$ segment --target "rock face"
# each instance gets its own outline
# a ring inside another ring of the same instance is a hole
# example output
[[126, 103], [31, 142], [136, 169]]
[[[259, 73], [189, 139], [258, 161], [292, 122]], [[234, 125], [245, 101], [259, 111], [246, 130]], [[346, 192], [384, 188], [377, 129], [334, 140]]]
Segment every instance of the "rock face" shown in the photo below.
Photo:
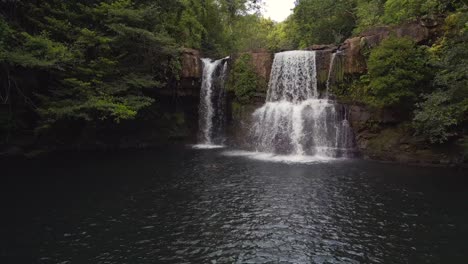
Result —
[[407, 37], [413, 40], [417, 43], [423, 43], [430, 39], [432, 32], [432, 30], [427, 23], [422, 23], [418, 21], [394, 27], [379, 27], [371, 29], [361, 33], [359, 36], [347, 39], [339, 49], [343, 51], [345, 55], [344, 72], [346, 74], [361, 74], [367, 72], [367, 67], [365, 57], [365, 52], [381, 43], [385, 39], [393, 35], [397, 37]]
[[[248, 105], [239, 105], [234, 109], [230, 103], [228, 108], [229, 115], [228, 119], [229, 125], [227, 129], [227, 143], [236, 147], [248, 149], [249, 145], [247, 141], [249, 137], [250, 129], [252, 121], [252, 113], [265, 102], [268, 86], [268, 81], [269, 81], [273, 63], [274, 54], [266, 50], [255, 50], [243, 54], [249, 54], [251, 57], [251, 64], [254, 71], [261, 80], [262, 84], [257, 87], [257, 91], [250, 101]], [[228, 102], [232, 102], [234, 100], [233, 93], [228, 96]], [[238, 55], [233, 55], [234, 61]]]
[[260, 92], [265, 92], [266, 94], [267, 85], [269, 80], [273, 62], [274, 54], [266, 50], [255, 50], [247, 53], [251, 55], [252, 60], [251, 61], [253, 68], [256, 74], [263, 80], [265, 84], [262, 88], [263, 88]]
[[417, 22], [419, 23], [414, 23], [406, 24], [402, 26], [395, 28], [394, 31], [397, 37], [407, 37], [412, 39], [417, 43], [421, 43], [427, 40], [430, 36], [430, 30], [424, 24]]
[[182, 53], [182, 57], [181, 61], [182, 67], [181, 78], [192, 78], [197, 79], [201, 78], [203, 69], [202, 70], [202, 65], [200, 53], [199, 51], [192, 49], [184, 49]]
[[334, 45], [330, 44], [329, 45], [325, 45], [321, 44], [323, 45], [313, 45], [305, 49], [306, 50], [316, 51], [319, 50], [329, 50], [333, 51], [337, 50], [338, 47]]
[[352, 38], [345, 40], [345, 41], [341, 48], [344, 52], [344, 73], [349, 74], [356, 74], [365, 73], [367, 69], [365, 58], [361, 51], [361, 37]]
[[349, 121], [353, 128], [358, 129], [370, 119], [372, 115], [371, 115], [370, 111], [365, 108], [365, 107], [357, 105], [350, 105], [349, 107], [348, 105], [349, 113]]
[[199, 51], [192, 49], [183, 49], [181, 57], [181, 66], [182, 66], [179, 83], [176, 86], [176, 91], [166, 91], [179, 96], [199, 96], [201, 81], [203, 70], [203, 66], [201, 60], [201, 56]]
[[325, 49], [323, 50], [315, 50], [316, 52], [316, 58], [317, 88], [322, 91], [326, 89], [326, 85], [330, 69], [331, 60], [331, 56], [333, 51], [333, 49]]
[[402, 123], [402, 119], [391, 110], [379, 110], [371, 109], [365, 106], [353, 104], [348, 106], [349, 112], [349, 121], [355, 134], [356, 146], [363, 157], [367, 159], [398, 162], [402, 163], [443, 165], [458, 164], [463, 162], [463, 158], [453, 153], [441, 151], [429, 145], [421, 138], [415, 136], [409, 125]]

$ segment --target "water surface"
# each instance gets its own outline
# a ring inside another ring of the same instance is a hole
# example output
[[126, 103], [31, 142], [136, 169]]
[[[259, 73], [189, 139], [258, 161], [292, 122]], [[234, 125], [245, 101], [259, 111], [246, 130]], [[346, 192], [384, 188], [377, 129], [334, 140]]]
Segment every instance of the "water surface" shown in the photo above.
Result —
[[128, 151], [116, 153], [87, 153], [55, 155], [31, 160], [0, 160], [3, 181], [1, 185], [2, 216], [0, 230], [0, 263], [314, 263], [468, 263], [468, 224], [466, 171], [402, 166], [352, 160], [327, 160], [303, 163], [268, 162], [239, 155], [226, 155], [227, 149], [193, 149], [190, 145], [142, 151]]

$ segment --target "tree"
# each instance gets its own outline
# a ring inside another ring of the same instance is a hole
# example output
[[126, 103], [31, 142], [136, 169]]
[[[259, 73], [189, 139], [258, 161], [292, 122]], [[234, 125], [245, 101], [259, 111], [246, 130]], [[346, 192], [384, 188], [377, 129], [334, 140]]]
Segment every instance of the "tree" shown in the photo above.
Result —
[[385, 4], [385, 11], [384, 22], [392, 24], [400, 23], [409, 20], [425, 16], [429, 16], [432, 17], [436, 15], [441, 14], [449, 10], [454, 10], [455, 8], [463, 5], [463, 0], [387, 0]]
[[291, 25], [292, 23], [290, 19], [283, 22], [275, 24], [272, 30], [269, 32], [267, 37], [268, 41], [268, 49], [274, 52], [277, 52], [283, 50], [292, 50], [295, 46], [293, 36], [294, 38], [294, 33], [293, 33], [295, 29]]
[[247, 15], [239, 18], [235, 24], [235, 28], [233, 32], [236, 37], [233, 43], [234, 47], [234, 51], [239, 52], [249, 51], [250, 50], [263, 49], [268, 47], [268, 35], [275, 29], [275, 24], [272, 20], [264, 18], [254, 14], [255, 15]]
[[[267, 47], [266, 38], [270, 24], [248, 13], [259, 8], [260, 0], [134, 0], [38, 1], [34, 0], [14, 1], [0, 1], [0, 103], [0, 130], [7, 130], [10, 135], [14, 121], [22, 120], [18, 113], [29, 112], [28, 129], [53, 127], [57, 123], [78, 123], [82, 124], [115, 123], [128, 119], [134, 119], [141, 110], [151, 105], [155, 100], [147, 95], [149, 90], [176, 85], [180, 68], [179, 55], [182, 47], [196, 48], [211, 56], [223, 56], [235, 50], [249, 48], [248, 42]], [[248, 32], [235, 31], [235, 25], [244, 25]]]
[[377, 25], [382, 24], [382, 18], [384, 14], [384, 7], [386, 0], [357, 0], [356, 12], [357, 22], [356, 27], [353, 31], [358, 33], [362, 31], [371, 27], [375, 27]]
[[425, 101], [417, 105], [419, 107], [415, 112], [415, 116], [413, 120], [413, 125], [417, 132], [423, 135], [432, 143], [444, 143], [449, 137], [453, 135], [450, 131], [450, 128], [458, 123], [456, 116], [456, 109], [453, 105], [449, 104], [450, 96], [447, 92], [441, 91], [436, 91], [424, 97]]
[[407, 109], [411, 109], [418, 96], [425, 88], [430, 80], [427, 53], [423, 47], [417, 47], [412, 40], [405, 38], [398, 38], [392, 37], [385, 40], [377, 47], [372, 50], [368, 62], [368, 76], [370, 80], [368, 90], [369, 102], [377, 106], [384, 107], [402, 107]]
[[292, 18], [295, 22], [297, 26], [297, 33], [299, 36], [299, 46], [303, 48], [313, 44], [323, 44], [338, 43], [350, 36], [355, 24], [355, 14], [354, 16], [355, 1], [343, 0], [300, 0], [294, 9], [294, 13]]
[[438, 90], [424, 96], [425, 101], [419, 104], [415, 112], [415, 117], [412, 123], [418, 134], [425, 136], [426, 139], [432, 143], [443, 143], [453, 136], [462, 134], [460, 125], [464, 123], [468, 122], [468, 51], [465, 44], [468, 40], [468, 33], [467, 28], [468, 16], [466, 12], [457, 12], [447, 17], [445, 25], [445, 35], [432, 49], [434, 57], [434, 63], [437, 69], [434, 83]]

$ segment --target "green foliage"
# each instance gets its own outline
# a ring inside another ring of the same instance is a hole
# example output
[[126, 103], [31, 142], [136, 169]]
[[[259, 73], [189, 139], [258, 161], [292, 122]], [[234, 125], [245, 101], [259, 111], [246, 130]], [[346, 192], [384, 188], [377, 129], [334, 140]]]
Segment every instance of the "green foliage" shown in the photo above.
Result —
[[[202, 43], [201, 48], [204, 54], [214, 57], [220, 57], [228, 54], [255, 48], [265, 48], [265, 30], [264, 26], [268, 26], [268, 23], [263, 23], [263, 20], [258, 12], [261, 1], [257, 0], [207, 0], [199, 1], [192, 0], [190, 1], [200, 2], [203, 9], [199, 16], [200, 21], [204, 28], [204, 30], [201, 41]], [[259, 40], [258, 44], [253, 39]]]
[[235, 26], [233, 30], [233, 35], [237, 36], [234, 40], [233, 44], [237, 52], [242, 52], [266, 48], [268, 48], [269, 44], [268, 35], [273, 31], [275, 27], [275, 23], [269, 19], [263, 18], [257, 15], [246, 15], [236, 21]]
[[229, 52], [233, 52], [237, 53], [255, 50], [268, 50], [274, 52], [286, 49], [294, 49], [294, 30], [296, 30], [293, 26], [295, 25], [291, 19], [284, 22], [278, 23], [275, 22], [270, 19], [263, 18], [260, 14], [256, 13], [257, 14], [248, 14], [238, 17], [233, 23], [232, 30], [230, 34], [229, 48]]
[[434, 18], [439, 15], [463, 6], [463, 0], [357, 0], [356, 14], [357, 20], [357, 26], [355, 30], [357, 33], [374, 26], [382, 24], [397, 24], [420, 18]]
[[342, 0], [300, 0], [294, 9], [294, 13], [292, 18], [297, 27], [297, 31], [293, 33], [297, 35], [296, 45], [303, 48], [313, 44], [323, 44], [338, 43], [350, 36], [355, 24], [354, 10], [356, 1]]
[[5, 55], [5, 60], [10, 64], [15, 65], [19, 65], [26, 68], [50, 68], [63, 69], [66, 63], [70, 62], [73, 58], [72, 54], [64, 44], [50, 40], [45, 33], [36, 36], [32, 36], [25, 32], [17, 35], [18, 42], [22, 42], [22, 45]]
[[415, 113], [414, 125], [418, 133], [424, 136], [432, 143], [442, 143], [448, 140], [450, 136], [458, 135], [456, 126], [468, 121], [468, 51], [466, 47], [466, 43], [468, 39], [468, 33], [467, 29], [468, 16], [466, 12], [459, 12], [447, 17], [446, 22], [446, 35], [432, 48], [434, 64], [438, 67], [435, 78], [435, 84], [439, 89], [425, 96], [425, 101], [421, 103]]
[[439, 48], [439, 53], [434, 55], [437, 57], [435, 63], [439, 70], [436, 75], [435, 82], [437, 86], [450, 93], [451, 97], [451, 102], [457, 106], [455, 107], [459, 110], [458, 119], [462, 121], [468, 121], [467, 112], [468, 114], [468, 50], [466, 44], [468, 40], [468, 13], [466, 12], [459, 12], [447, 17], [446, 24], [446, 35], [441, 41]]
[[0, 62], [1, 62], [6, 58], [4, 58], [6, 55], [6, 50], [10, 37], [12, 34], [12, 30], [2, 16], [0, 16]]
[[304, 48], [314, 44], [322, 44], [339, 43], [345, 38], [350, 36], [352, 32], [359, 33], [367, 29], [381, 25], [398, 24], [417, 19], [424, 18], [434, 19], [441, 15], [466, 7], [466, 1], [462, 0], [298, 0], [294, 12], [291, 18], [293, 26], [288, 30], [289, 38], [293, 43], [296, 48]]
[[405, 38], [390, 38], [385, 40], [377, 47], [372, 50], [370, 56], [368, 63], [368, 72], [369, 84], [368, 89], [369, 103], [379, 107], [392, 106], [396, 106], [403, 107], [407, 109], [412, 107], [418, 96], [424, 89], [430, 79], [427, 51], [421, 47], [417, 47], [413, 41]]
[[457, 120], [455, 117], [455, 109], [453, 105], [447, 104], [451, 97], [445, 92], [437, 91], [425, 97], [425, 101], [417, 105], [419, 107], [415, 112], [415, 116], [413, 120], [413, 125], [419, 135], [420, 134], [426, 136], [431, 143], [444, 143], [451, 135], [449, 130], [452, 126], [457, 124]]
[[382, 24], [382, 18], [384, 14], [384, 7], [386, 0], [358, 0], [357, 3], [356, 9], [357, 25], [353, 32], [359, 33], [366, 29], [373, 27], [377, 25]]
[[68, 101], [64, 100], [58, 103], [52, 104], [46, 109], [42, 109], [40, 110], [43, 117], [52, 120], [70, 119], [81, 118], [87, 121], [111, 119], [116, 122], [119, 122], [123, 119], [132, 119], [136, 117], [138, 110], [149, 106], [153, 101], [152, 99], [143, 97], [129, 96], [124, 98], [114, 97], [107, 97], [104, 96], [100, 97], [91, 97], [86, 101], [77, 103], [77, 102]]
[[183, 45], [187, 47], [200, 48], [202, 37], [205, 32], [205, 29], [201, 22], [199, 18], [203, 11], [200, 1], [187, 0], [183, 0], [182, 2], [184, 6], [182, 13], [180, 17], [178, 26], [181, 30], [182, 36], [183, 41], [184, 39]]
[[251, 98], [255, 93], [259, 84], [259, 78], [255, 72], [252, 65], [251, 61], [252, 59], [251, 55], [246, 53], [241, 55], [235, 62], [231, 71], [230, 76], [229, 82], [228, 86], [230, 90], [234, 91], [236, 97], [236, 101], [240, 104], [248, 104]]
[[261, 18], [258, 14], [253, 14], [259, 7], [260, 1], [254, 0], [132, 0], [44, 1], [26, 0], [22, 1], [0, 1], [0, 104], [7, 106], [2, 109], [1, 130], [11, 131], [11, 119], [15, 112], [28, 111], [38, 118], [32, 126], [53, 128], [56, 123], [63, 121], [81, 124], [106, 120], [107, 124], [135, 118], [139, 111], [151, 105], [155, 100], [147, 96], [146, 91], [176, 84], [181, 70], [180, 53], [181, 47], [201, 49], [205, 54], [214, 56], [225, 55], [233, 51], [267, 47], [268, 35], [274, 26], [272, 22]]
[[283, 50], [290, 50], [294, 49], [294, 41], [293, 37], [291, 33], [295, 31], [293, 27], [294, 25], [291, 19], [285, 21], [274, 25], [274, 26], [269, 32], [267, 36], [268, 49], [273, 52], [277, 52]]
[[383, 18], [384, 22], [392, 24], [400, 23], [409, 20], [425, 16], [433, 17], [457, 6], [461, 5], [463, 1], [457, 0], [387, 0], [385, 4], [385, 14]]

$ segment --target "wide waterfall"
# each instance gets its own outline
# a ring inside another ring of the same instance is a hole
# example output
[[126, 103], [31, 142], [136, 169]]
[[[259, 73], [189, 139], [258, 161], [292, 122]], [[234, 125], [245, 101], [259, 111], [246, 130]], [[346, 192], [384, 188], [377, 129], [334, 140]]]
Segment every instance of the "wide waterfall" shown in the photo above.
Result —
[[266, 103], [254, 112], [252, 133], [255, 150], [259, 152], [265, 152], [285, 155], [312, 156], [327, 158], [343, 157], [347, 156], [352, 152], [353, 144], [353, 136], [347, 118], [346, 108], [328, 97], [329, 91], [320, 92], [317, 87], [316, 57], [314, 51], [290, 51], [275, 54], [268, 90]]
[[196, 147], [203, 148], [221, 147], [225, 140], [224, 135], [226, 110], [225, 81], [227, 73], [227, 58], [213, 61], [213, 60], [207, 58], [202, 59], [203, 65], [203, 71], [202, 84], [200, 94], [199, 119], [199, 128], [198, 139], [199, 145]]

